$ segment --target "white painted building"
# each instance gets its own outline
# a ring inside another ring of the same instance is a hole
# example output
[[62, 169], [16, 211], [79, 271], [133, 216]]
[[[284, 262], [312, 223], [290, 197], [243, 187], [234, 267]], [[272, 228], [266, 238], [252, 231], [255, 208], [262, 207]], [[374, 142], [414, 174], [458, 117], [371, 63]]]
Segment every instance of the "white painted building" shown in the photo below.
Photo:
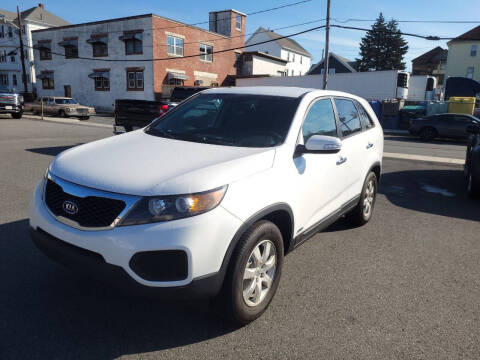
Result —
[[[288, 61], [286, 65], [286, 76], [294, 76], [305, 75], [311, 67], [312, 55], [297, 42], [290, 38], [282, 38], [282, 36], [274, 32], [261, 27], [259, 27], [249, 38], [246, 43], [247, 46], [246, 51], [256, 51], [272, 55]], [[267, 43], [256, 45], [248, 46], [257, 43], [269, 40], [276, 40]]]
[[239, 63], [240, 64], [238, 74], [236, 75], [243, 76], [257, 75], [270, 76], [286, 76], [286, 66], [288, 61], [282, 58], [256, 51], [242, 52]]
[[82, 104], [93, 106], [98, 110], [113, 110], [115, 99], [127, 98], [131, 99], [154, 100], [153, 75], [153, 62], [148, 60], [153, 58], [152, 14], [66, 26], [53, 29], [46, 29], [33, 32], [33, 40], [35, 48], [35, 65], [37, 76], [41, 81], [37, 87], [38, 96], [63, 96], [72, 97]]
[[[22, 78], [22, 73], [21, 56], [19, 48], [20, 45], [17, 13], [0, 9], [0, 84], [13, 88], [23, 92], [24, 88]], [[59, 26], [68, 25], [69, 23], [44, 9], [44, 4], [39, 5], [21, 12], [22, 25], [25, 56], [25, 63], [27, 78], [27, 92], [33, 92], [36, 88], [36, 80], [34, 64], [34, 55], [32, 39], [32, 31], [40, 29], [49, 28]]]

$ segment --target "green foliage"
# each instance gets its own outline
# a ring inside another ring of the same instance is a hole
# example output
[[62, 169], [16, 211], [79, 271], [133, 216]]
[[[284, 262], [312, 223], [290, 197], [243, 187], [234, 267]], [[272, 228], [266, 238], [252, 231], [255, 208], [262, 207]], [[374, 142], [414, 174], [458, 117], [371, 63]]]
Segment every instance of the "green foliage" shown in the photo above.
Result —
[[387, 23], [381, 12], [378, 18], [371, 28], [361, 40], [360, 49], [360, 54], [361, 58], [357, 59], [357, 71], [402, 70], [407, 67], [403, 59], [408, 50], [408, 44], [400, 33], [397, 21], [393, 19]]

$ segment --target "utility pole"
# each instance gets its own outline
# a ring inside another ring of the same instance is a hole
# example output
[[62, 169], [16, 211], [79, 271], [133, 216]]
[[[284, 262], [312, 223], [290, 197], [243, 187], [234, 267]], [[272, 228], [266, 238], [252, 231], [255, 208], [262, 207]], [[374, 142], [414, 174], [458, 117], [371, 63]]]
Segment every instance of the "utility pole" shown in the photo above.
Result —
[[24, 93], [25, 95], [28, 91], [27, 82], [27, 78], [25, 66], [25, 55], [23, 42], [22, 25], [21, 17], [18, 5], [17, 7], [17, 12], [19, 29], [20, 49], [21, 53], [20, 55], [22, 67], [22, 77], [24, 89]]
[[330, 19], [330, 0], [327, 0], [327, 8], [326, 25], [326, 29], [325, 50], [324, 64], [323, 85], [323, 90], [327, 89], [328, 72], [329, 66], [329, 41]]

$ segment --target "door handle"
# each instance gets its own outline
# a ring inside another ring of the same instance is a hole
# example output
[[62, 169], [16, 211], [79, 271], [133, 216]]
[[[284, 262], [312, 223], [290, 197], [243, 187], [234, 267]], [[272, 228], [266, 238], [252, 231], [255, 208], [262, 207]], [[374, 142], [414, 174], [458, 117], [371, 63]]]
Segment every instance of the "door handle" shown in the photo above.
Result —
[[373, 143], [369, 142], [366, 147], [366, 149], [369, 149], [373, 147], [375, 145]]
[[344, 157], [342, 155], [336, 163], [338, 165], [340, 165], [346, 162], [347, 161], [347, 157]]

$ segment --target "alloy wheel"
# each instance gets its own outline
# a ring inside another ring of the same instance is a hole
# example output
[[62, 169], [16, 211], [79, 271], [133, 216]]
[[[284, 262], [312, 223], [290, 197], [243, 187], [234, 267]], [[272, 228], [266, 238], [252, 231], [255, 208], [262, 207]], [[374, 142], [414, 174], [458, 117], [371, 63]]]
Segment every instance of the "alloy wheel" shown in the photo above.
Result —
[[263, 240], [255, 246], [248, 259], [243, 276], [243, 298], [247, 306], [252, 307], [259, 305], [263, 301], [273, 285], [273, 281], [275, 276], [277, 260], [277, 253], [276, 248], [273, 242], [269, 240]]
[[368, 218], [371, 214], [373, 207], [374, 200], [375, 194], [375, 185], [373, 179], [371, 179], [368, 183], [365, 190], [365, 194], [363, 202], [363, 213], [366, 218]]

